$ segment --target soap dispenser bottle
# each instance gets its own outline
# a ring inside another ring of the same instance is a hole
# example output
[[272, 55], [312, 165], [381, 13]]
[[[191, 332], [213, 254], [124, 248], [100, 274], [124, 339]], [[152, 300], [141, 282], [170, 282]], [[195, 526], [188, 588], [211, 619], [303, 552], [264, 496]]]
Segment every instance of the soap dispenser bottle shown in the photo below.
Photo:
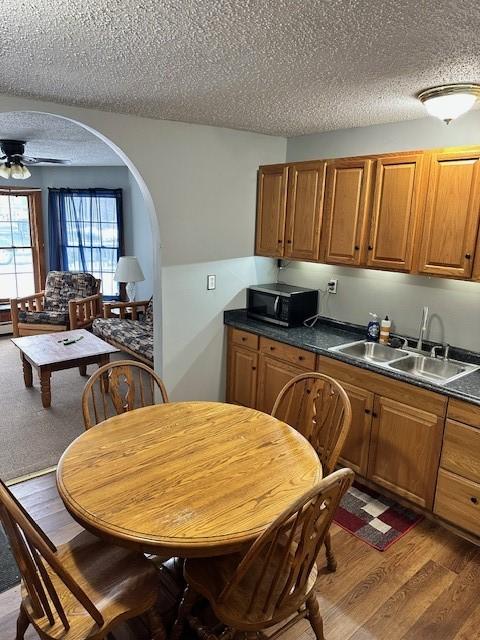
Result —
[[373, 313], [369, 313], [371, 319], [367, 326], [367, 340], [370, 341], [377, 342], [379, 338], [380, 332], [380, 325], [379, 320], [377, 314]]
[[388, 316], [389, 315], [387, 315], [384, 320], [381, 321], [380, 328], [380, 337], [379, 339], [380, 343], [384, 344], [388, 344], [389, 340], [390, 333], [391, 327], [391, 322]]

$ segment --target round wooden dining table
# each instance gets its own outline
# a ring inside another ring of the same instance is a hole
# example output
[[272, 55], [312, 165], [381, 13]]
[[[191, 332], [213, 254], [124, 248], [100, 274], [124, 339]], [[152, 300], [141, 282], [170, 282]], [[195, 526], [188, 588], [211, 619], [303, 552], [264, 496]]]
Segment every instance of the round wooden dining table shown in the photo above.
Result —
[[237, 551], [254, 539], [288, 506], [322, 478], [322, 467], [314, 450], [305, 438], [288, 425], [262, 412], [234, 405], [210, 402], [183, 402], [149, 406], [113, 417], [84, 432], [64, 452], [57, 469], [57, 482], [60, 495], [68, 511], [84, 527], [98, 536], [115, 543], [163, 556], [208, 557]]

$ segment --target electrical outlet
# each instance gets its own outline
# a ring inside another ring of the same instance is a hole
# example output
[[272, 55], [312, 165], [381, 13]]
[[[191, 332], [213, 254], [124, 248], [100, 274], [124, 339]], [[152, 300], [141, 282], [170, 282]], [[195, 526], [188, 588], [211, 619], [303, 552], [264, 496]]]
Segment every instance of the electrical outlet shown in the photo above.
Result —
[[328, 281], [327, 286], [327, 292], [330, 294], [336, 294], [337, 292], [337, 288], [338, 280], [336, 279], [332, 279]]
[[215, 290], [216, 288], [216, 275], [207, 275], [207, 290]]

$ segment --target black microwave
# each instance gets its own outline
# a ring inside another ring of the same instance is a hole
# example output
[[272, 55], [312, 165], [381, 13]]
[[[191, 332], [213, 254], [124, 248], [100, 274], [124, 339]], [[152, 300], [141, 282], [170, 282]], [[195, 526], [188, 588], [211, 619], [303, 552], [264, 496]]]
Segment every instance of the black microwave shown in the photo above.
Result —
[[307, 319], [317, 314], [318, 302], [318, 290], [315, 290], [278, 283], [252, 286], [247, 289], [247, 316], [285, 327], [300, 325]]

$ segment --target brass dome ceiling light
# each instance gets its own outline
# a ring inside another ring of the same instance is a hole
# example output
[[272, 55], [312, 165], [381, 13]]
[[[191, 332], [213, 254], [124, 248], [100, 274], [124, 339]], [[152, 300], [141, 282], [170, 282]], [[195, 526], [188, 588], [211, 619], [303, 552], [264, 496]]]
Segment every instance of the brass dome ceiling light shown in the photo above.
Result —
[[480, 84], [468, 83], [458, 83], [456, 84], [447, 84], [429, 88], [420, 92], [417, 97], [424, 105], [429, 114], [442, 120], [447, 124], [470, 110], [480, 96]]

